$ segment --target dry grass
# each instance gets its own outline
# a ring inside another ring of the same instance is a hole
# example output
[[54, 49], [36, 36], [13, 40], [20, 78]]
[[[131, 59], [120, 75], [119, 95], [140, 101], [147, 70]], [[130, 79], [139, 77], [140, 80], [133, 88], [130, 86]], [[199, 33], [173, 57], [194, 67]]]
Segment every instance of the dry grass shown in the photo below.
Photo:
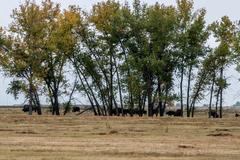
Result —
[[0, 160], [77, 160], [81, 159], [86, 160], [121, 160], [125, 159], [132, 160], [188, 160], [236, 160], [240, 159], [240, 119], [232, 118], [220, 119], [210, 119], [198, 117], [193, 119], [181, 118], [145, 118], [99, 117], [85, 116], [81, 117], [72, 115], [64, 117], [40, 116], [27, 116], [20, 112], [12, 109], [0, 109]]

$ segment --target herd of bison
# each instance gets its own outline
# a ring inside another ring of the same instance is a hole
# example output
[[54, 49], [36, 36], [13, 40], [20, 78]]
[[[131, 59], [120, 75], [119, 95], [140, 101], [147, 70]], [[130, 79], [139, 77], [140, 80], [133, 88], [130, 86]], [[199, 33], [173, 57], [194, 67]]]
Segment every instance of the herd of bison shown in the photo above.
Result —
[[[147, 113], [147, 111], [146, 110], [142, 110], [142, 111], [138, 109], [124, 109], [118, 108], [114, 110], [113, 109], [112, 114], [115, 116], [120, 116], [120, 113], [123, 113], [124, 116], [132, 116], [137, 115], [141, 116], [142, 115], [146, 115]], [[181, 115], [181, 110], [179, 109], [175, 110], [170, 110], [165, 113], [168, 116], [180, 117]], [[212, 110], [211, 113], [211, 117], [214, 118], [219, 118], [219, 114], [214, 110]], [[75, 106], [73, 107], [72, 108], [72, 112], [76, 113], [77, 112], [81, 113], [80, 112], [80, 107]], [[25, 112], [29, 112], [29, 105], [24, 105], [22, 111]], [[154, 109], [152, 114], [158, 116], [158, 109]], [[35, 112], [37, 112], [37, 111], [36, 107], [33, 106], [32, 110]], [[235, 116], [236, 117], [240, 117], [240, 114], [236, 113]], [[85, 109], [82, 113], [86, 111]], [[87, 110], [91, 110], [89, 109], [88, 109]]]

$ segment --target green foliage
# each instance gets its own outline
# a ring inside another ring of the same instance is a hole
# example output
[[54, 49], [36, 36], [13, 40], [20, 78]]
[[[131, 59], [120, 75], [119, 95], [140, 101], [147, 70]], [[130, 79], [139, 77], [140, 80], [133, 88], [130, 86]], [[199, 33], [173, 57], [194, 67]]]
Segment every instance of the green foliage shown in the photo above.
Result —
[[9, 87], [6, 92], [8, 93], [6, 94], [12, 94], [16, 100], [17, 99], [18, 99], [20, 94], [22, 93], [26, 94], [27, 92], [27, 87], [23, 81], [18, 80], [14, 80], [10, 82]]
[[227, 16], [223, 16], [225, 17], [222, 17], [220, 22], [215, 22], [209, 26], [209, 28], [212, 32], [214, 37], [216, 38], [216, 42], [219, 42], [219, 44], [215, 51], [215, 52], [219, 66], [223, 66], [227, 65], [232, 62], [233, 54], [233, 49], [235, 33], [235, 26]]
[[[0, 53], [1, 65], [7, 75], [18, 80], [11, 82], [8, 92], [16, 97], [23, 89], [27, 97], [31, 99], [31, 95], [42, 89], [52, 104], [52, 114], [59, 114], [59, 96], [66, 96], [69, 86], [66, 75], [72, 69], [79, 79], [79, 83], [75, 87], [88, 98], [95, 115], [111, 115], [115, 107], [125, 107], [143, 109], [147, 102], [150, 114], [155, 103], [163, 110], [166, 104], [178, 99], [174, 90], [176, 84], [175, 77], [180, 77], [180, 99], [183, 103], [185, 91], [183, 91], [183, 80], [187, 78], [187, 103], [189, 115], [189, 103], [193, 103], [204, 98], [204, 93], [215, 76], [214, 84], [223, 89], [227, 87], [227, 82], [222, 73], [224, 68], [233, 62], [233, 58], [237, 61], [240, 43], [239, 32], [229, 18], [225, 16], [220, 22], [215, 22], [207, 28], [205, 23], [206, 9], [195, 10], [193, 0], [177, 0], [177, 7], [156, 3], [152, 5], [147, 5], [138, 0], [134, 0], [131, 7], [127, 2], [123, 5], [116, 1], [112, 0], [103, 1], [95, 4], [89, 13], [83, 11], [76, 6], [69, 6], [68, 9], [62, 10], [59, 5], [49, 0], [45, 0], [40, 4], [28, 0], [14, 10], [12, 15], [13, 21], [6, 32], [0, 31], [0, 46], [5, 46], [9, 51]], [[219, 44], [217, 48], [210, 50], [206, 43], [211, 33]], [[192, 82], [196, 82], [192, 91]], [[218, 72], [222, 69], [221, 74]]]

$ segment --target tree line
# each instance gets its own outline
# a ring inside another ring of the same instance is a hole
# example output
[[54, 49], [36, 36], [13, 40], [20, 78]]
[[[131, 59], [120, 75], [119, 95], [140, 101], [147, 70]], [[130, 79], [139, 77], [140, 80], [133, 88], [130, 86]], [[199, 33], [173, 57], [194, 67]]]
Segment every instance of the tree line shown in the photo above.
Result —
[[[72, 102], [73, 94], [78, 92], [87, 99], [94, 114], [100, 116], [124, 115], [124, 109], [128, 108], [131, 111], [138, 110], [141, 117], [147, 108], [149, 117], [156, 112], [161, 116], [165, 114], [166, 107], [174, 101], [180, 102], [182, 116], [186, 105], [186, 117], [194, 117], [195, 105], [204, 98], [209, 98], [209, 117], [212, 110], [216, 110], [222, 118], [224, 91], [229, 85], [225, 76], [226, 67], [235, 63], [239, 72], [240, 33], [239, 24], [231, 21], [227, 15], [207, 26], [205, 19], [207, 10], [203, 9], [194, 9], [194, 2], [190, 0], [177, 0], [175, 6], [160, 4], [148, 5], [138, 0], [134, 0], [132, 4], [126, 3], [122, 4], [113, 0], [103, 1], [95, 4], [88, 13], [77, 6], [73, 5], [65, 9], [61, 9], [60, 5], [48, 0], [44, 0], [39, 4], [34, 1], [27, 0], [13, 11], [11, 16], [12, 22], [8, 28], [0, 29], [0, 64], [5, 76], [12, 77], [7, 93], [12, 94], [16, 99], [21, 94], [25, 95], [30, 106], [36, 105], [38, 115], [42, 114], [40, 96], [46, 96], [51, 104], [51, 111], [53, 115], [60, 115], [60, 96], [70, 97], [65, 106], [66, 113]], [[210, 47], [207, 42], [212, 36], [218, 45], [214, 48]], [[68, 80], [69, 75], [76, 78], [73, 83]], [[32, 114], [32, 107], [28, 113]]]

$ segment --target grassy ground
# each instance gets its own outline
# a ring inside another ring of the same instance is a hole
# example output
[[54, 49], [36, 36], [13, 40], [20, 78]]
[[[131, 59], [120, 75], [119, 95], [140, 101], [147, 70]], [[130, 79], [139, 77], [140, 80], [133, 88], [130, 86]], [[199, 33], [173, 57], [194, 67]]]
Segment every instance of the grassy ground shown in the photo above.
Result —
[[125, 159], [132, 160], [160, 160], [158, 159], [167, 160], [240, 160], [240, 119], [232, 118], [218, 119], [208, 119], [201, 116], [193, 119], [181, 118], [173, 118], [169, 117], [163, 118], [137, 118], [139, 117], [129, 118], [116, 117], [110, 118], [104, 117], [82, 116], [69, 115], [65, 117], [39, 116], [27, 116], [20, 112], [20, 109], [0, 109], [0, 160], [77, 160], [81, 159], [86, 160], [121, 160]]

